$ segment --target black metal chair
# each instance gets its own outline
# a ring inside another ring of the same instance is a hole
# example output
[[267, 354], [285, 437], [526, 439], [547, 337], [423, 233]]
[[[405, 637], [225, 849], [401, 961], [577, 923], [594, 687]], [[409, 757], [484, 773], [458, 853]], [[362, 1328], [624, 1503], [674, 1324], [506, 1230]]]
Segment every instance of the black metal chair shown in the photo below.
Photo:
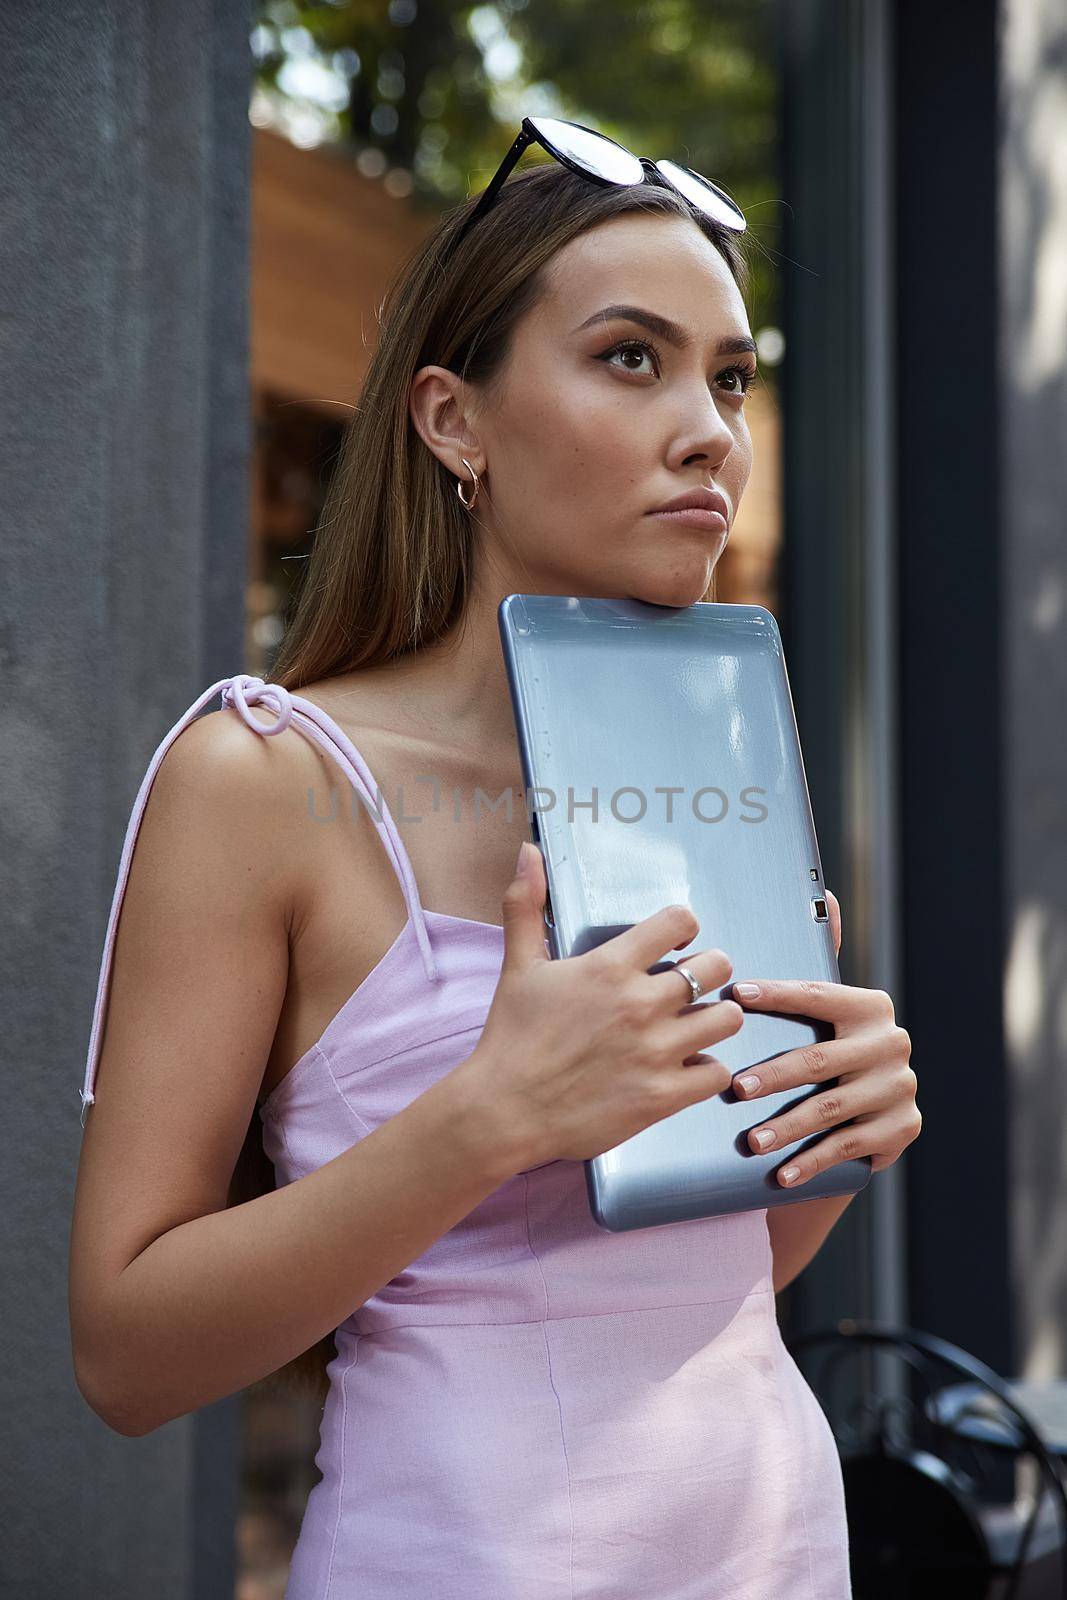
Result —
[[[848, 1519], [854, 1600], [1014, 1600], [1067, 1594], [1067, 1491], [1062, 1468], [1046, 1441], [996, 1372], [951, 1342], [909, 1328], [847, 1319], [832, 1327], [802, 1334], [786, 1342], [795, 1358], [822, 1348], [818, 1371], [808, 1378], [825, 1406], [841, 1455]], [[846, 1397], [832, 1391], [850, 1359], [865, 1357], [869, 1369], [877, 1359], [875, 1352], [902, 1360], [910, 1377], [902, 1393], [892, 1393], [863, 1376]], [[1030, 1505], [1018, 1495], [1020, 1464], [1029, 1459], [1035, 1486]], [[967, 1386], [937, 1384], [936, 1372], [946, 1369], [971, 1381]], [[972, 1395], [981, 1395], [981, 1426], [971, 1427]]]

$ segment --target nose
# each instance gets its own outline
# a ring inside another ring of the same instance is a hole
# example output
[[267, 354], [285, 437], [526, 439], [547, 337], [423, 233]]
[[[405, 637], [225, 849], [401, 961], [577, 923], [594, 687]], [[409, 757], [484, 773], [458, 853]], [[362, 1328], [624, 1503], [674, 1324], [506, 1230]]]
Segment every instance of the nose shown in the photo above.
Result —
[[698, 397], [693, 405], [687, 405], [680, 421], [671, 453], [671, 467], [678, 467], [702, 460], [714, 474], [722, 466], [735, 443], [735, 432], [714, 394], [709, 391], [705, 384], [702, 398]]

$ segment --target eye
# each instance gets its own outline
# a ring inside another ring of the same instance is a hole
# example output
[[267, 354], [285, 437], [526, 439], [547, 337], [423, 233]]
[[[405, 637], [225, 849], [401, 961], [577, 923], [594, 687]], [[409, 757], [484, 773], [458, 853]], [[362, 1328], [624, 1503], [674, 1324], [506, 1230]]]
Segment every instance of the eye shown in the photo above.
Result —
[[[607, 363], [609, 358], [620, 352], [627, 352], [646, 355], [652, 359], [658, 372], [660, 365], [660, 359], [658, 350], [651, 342], [638, 338], [618, 342], [598, 358]], [[634, 366], [628, 366], [624, 369], [632, 372], [640, 370]]]
[[756, 376], [755, 371], [750, 367], [740, 364], [735, 364], [724, 369], [717, 375], [718, 379], [735, 378], [738, 385], [725, 391], [742, 397], [747, 394]]

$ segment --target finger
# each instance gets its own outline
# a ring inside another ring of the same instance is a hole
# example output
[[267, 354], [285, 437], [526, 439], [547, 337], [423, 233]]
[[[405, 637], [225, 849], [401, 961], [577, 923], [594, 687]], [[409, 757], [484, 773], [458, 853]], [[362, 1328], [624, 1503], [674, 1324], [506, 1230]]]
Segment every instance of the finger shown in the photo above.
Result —
[[672, 1088], [676, 1093], [678, 1109], [709, 1099], [724, 1092], [729, 1086], [729, 1069], [714, 1056], [701, 1054], [688, 1058], [676, 1072], [670, 1071], [669, 1077]]
[[537, 846], [528, 840], [523, 847], [521, 863], [517, 863], [512, 881], [505, 890], [501, 901], [504, 944], [502, 971], [527, 966], [531, 961], [549, 960], [544, 933], [543, 911], [546, 889], [543, 859]]
[[734, 980], [730, 995], [747, 1009], [781, 1013], [828, 1021], [844, 1025], [882, 1019], [895, 1020], [895, 1009], [891, 997], [884, 991], [846, 985], [830, 981], [766, 979], [761, 978], [750, 980]]
[[799, 1106], [749, 1130], [747, 1137], [750, 1149], [759, 1154], [782, 1148], [846, 1122], [860, 1115], [876, 1113], [883, 1108], [884, 1090], [880, 1084], [870, 1081], [869, 1076], [862, 1076], [844, 1085], [839, 1085], [808, 1095]]
[[684, 948], [693, 941], [699, 931], [699, 922], [690, 908], [681, 904], [671, 904], [643, 919], [598, 947], [599, 951], [617, 956], [624, 962], [645, 972], [669, 951]]
[[784, 1053], [777, 1057], [769, 1058], [739, 1072], [733, 1083], [734, 1090], [742, 1100], [752, 1100], [786, 1090], [806, 1087], [863, 1073], [885, 1061], [887, 1052], [886, 1040], [882, 1034], [858, 1032], [845, 1037], [819, 1041]]
[[[716, 948], [685, 956], [682, 963], [698, 982], [704, 995], [721, 988], [732, 977], [733, 965], [726, 953]], [[655, 980], [657, 997], [662, 999], [665, 1006], [677, 1013], [682, 1007], [697, 1004], [693, 999], [690, 985], [678, 970], [679, 963], [675, 959], [653, 964], [650, 974]]]
[[828, 905], [830, 924], [835, 947], [835, 955], [839, 955], [841, 946], [842, 934], [842, 923], [840, 906], [836, 896], [827, 888], [824, 892]]
[[672, 1030], [671, 1038], [680, 1058], [697, 1055], [704, 1049], [738, 1033], [744, 1024], [744, 1011], [734, 1002], [727, 999], [722, 1001], [699, 1002], [678, 1015], [669, 1025]]
[[800, 1187], [814, 1176], [843, 1161], [872, 1155], [875, 1147], [866, 1124], [860, 1123], [825, 1137], [793, 1157], [777, 1170], [776, 1177], [780, 1185], [793, 1189]]

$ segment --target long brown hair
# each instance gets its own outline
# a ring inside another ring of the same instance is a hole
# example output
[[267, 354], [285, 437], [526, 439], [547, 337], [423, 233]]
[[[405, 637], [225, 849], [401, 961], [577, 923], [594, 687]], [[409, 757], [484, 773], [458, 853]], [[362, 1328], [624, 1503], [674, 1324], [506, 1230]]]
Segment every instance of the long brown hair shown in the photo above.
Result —
[[[311, 682], [380, 664], [441, 639], [462, 617], [471, 583], [477, 525], [458, 500], [454, 479], [416, 432], [408, 409], [413, 375], [427, 363], [446, 367], [473, 384], [489, 387], [505, 368], [513, 329], [542, 293], [545, 266], [562, 246], [601, 223], [628, 212], [654, 212], [692, 218], [724, 257], [743, 295], [749, 293], [749, 267], [739, 237], [708, 219], [696, 218], [682, 199], [659, 185], [601, 186], [551, 160], [529, 167], [503, 185], [495, 204], [454, 250], [452, 240], [475, 205], [476, 196], [445, 214], [395, 276], [380, 310], [380, 338], [344, 437], [315, 535], [301, 591], [269, 679], [293, 691]], [[336, 1351], [332, 1333], [261, 1382], [314, 1393], [321, 1401], [329, 1390], [325, 1367]], [[232, 1179], [230, 1205], [274, 1188], [274, 1173], [263, 1150], [258, 1116], [252, 1120]], [[703, 599], [714, 599], [714, 575]]]

